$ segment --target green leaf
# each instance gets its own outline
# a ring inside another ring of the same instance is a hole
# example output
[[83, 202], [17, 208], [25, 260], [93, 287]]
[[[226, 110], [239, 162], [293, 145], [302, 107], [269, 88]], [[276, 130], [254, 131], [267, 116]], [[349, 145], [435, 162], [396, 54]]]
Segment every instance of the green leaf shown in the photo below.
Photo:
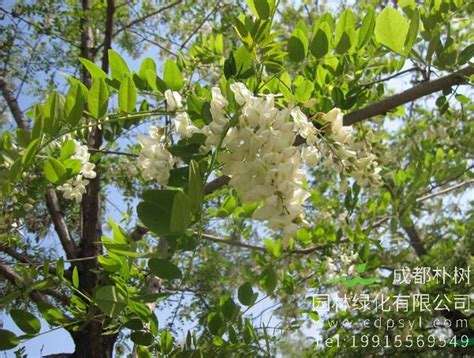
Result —
[[307, 53], [308, 47], [308, 42], [307, 35], [300, 29], [295, 29], [291, 37], [289, 38], [287, 47], [289, 55], [290, 60], [297, 62], [301, 62], [305, 57]]
[[235, 319], [234, 318], [236, 313], [239, 309], [231, 297], [230, 297], [226, 295], [221, 297], [220, 301], [220, 305], [223, 316], [229, 320]]
[[310, 50], [313, 55], [318, 59], [319, 59], [325, 56], [329, 51], [329, 41], [328, 36], [326, 32], [323, 27], [327, 27], [327, 23], [324, 23], [316, 32], [316, 34], [314, 35], [310, 45]]
[[375, 28], [375, 37], [378, 42], [395, 52], [404, 55], [404, 43], [408, 33], [409, 25], [405, 17], [399, 12], [393, 8], [387, 7], [377, 16]]
[[173, 347], [173, 338], [171, 334], [168, 330], [163, 330], [161, 334], [160, 344], [161, 350], [162, 353], [166, 354], [170, 353]]
[[156, 65], [154, 61], [154, 60], [148, 57], [143, 60], [140, 67], [139, 72], [139, 77], [144, 81], [148, 81], [147, 75], [147, 71], [153, 71], [151, 72], [155, 74], [156, 77], [156, 70], [157, 72]]
[[151, 358], [153, 357], [149, 349], [143, 346], [139, 346], [138, 344], [137, 349], [137, 357], [140, 358]]
[[271, 294], [275, 289], [277, 284], [277, 277], [276, 273], [272, 268], [268, 267], [262, 273], [259, 280], [259, 283], [262, 288], [267, 294]]
[[123, 327], [133, 330], [135, 330], [137, 331], [142, 329], [143, 327], [143, 323], [140, 319], [136, 318], [133, 318], [124, 323]]
[[14, 348], [20, 343], [20, 339], [12, 332], [7, 330], [1, 329], [0, 330], [0, 350], [8, 350]]
[[95, 302], [98, 307], [106, 314], [110, 317], [114, 317], [118, 315], [127, 305], [127, 298], [125, 294], [115, 286], [109, 285], [100, 288], [96, 291], [95, 296]]
[[459, 65], [463, 65], [470, 61], [471, 59], [474, 55], [474, 44], [471, 44], [464, 49], [463, 49], [459, 55], [458, 60]]
[[407, 36], [405, 42], [405, 53], [408, 55], [411, 51], [412, 48], [416, 41], [418, 35], [420, 18], [418, 8], [415, 8], [412, 15], [410, 24]]
[[219, 314], [215, 312], [211, 312], [208, 316], [207, 319], [208, 327], [210, 332], [214, 335], [218, 335], [223, 323], [221, 318]]
[[246, 0], [248, 6], [253, 15], [257, 18], [263, 19], [267, 19], [270, 15], [270, 6], [267, 0]]
[[64, 260], [61, 256], [57, 262], [56, 267], [56, 273], [57, 277], [58, 277], [62, 280], [64, 276]]
[[64, 317], [62, 312], [54, 306], [39, 302], [41, 303], [37, 303], [37, 306], [40, 313], [45, 320], [47, 322], [52, 325], [56, 325], [60, 324], [64, 322]]
[[30, 142], [32, 138], [31, 137], [31, 132], [28, 130], [20, 128], [17, 128], [16, 131], [17, 144], [21, 147], [24, 148], [26, 148]]
[[93, 79], [100, 78], [107, 78], [107, 74], [99, 67], [92, 62], [84, 58], [79, 58], [79, 60], [88, 71], [92, 77]]
[[250, 282], [246, 282], [240, 286], [238, 290], [238, 298], [240, 303], [246, 306], [250, 306], [255, 302], [257, 294], [254, 294], [253, 291], [252, 286]]
[[190, 222], [191, 207], [189, 197], [181, 191], [171, 190], [150, 190], [143, 193], [143, 201], [138, 205], [137, 210], [138, 217], [147, 227], [158, 235], [178, 234], [184, 232], [187, 228]]
[[175, 62], [171, 60], [166, 60], [164, 67], [164, 75], [163, 79], [169, 89], [177, 91], [181, 90], [183, 88], [184, 84], [183, 76], [178, 66]]
[[342, 54], [348, 51], [354, 43], [356, 34], [355, 29], [356, 20], [355, 16], [351, 10], [347, 9], [342, 14], [336, 26], [335, 40], [336, 50], [337, 53]]
[[64, 105], [63, 98], [56, 92], [52, 92], [48, 97], [43, 109], [45, 120], [44, 124], [46, 133], [52, 136], [52, 135], [56, 134], [59, 129], [60, 121], [63, 117], [64, 112]]
[[108, 52], [111, 74], [111, 78], [120, 81], [126, 76], [130, 74], [130, 71], [124, 59], [115, 51], [109, 48]]
[[79, 274], [77, 266], [75, 266], [73, 270], [72, 277], [72, 283], [75, 288], [78, 288], [79, 286]]
[[105, 270], [109, 272], [115, 272], [120, 270], [123, 264], [120, 260], [111, 257], [99, 256], [98, 261], [104, 269]]
[[126, 76], [123, 80], [120, 85], [118, 96], [118, 100], [119, 108], [123, 111], [127, 113], [133, 113], [136, 109], [137, 94], [137, 90], [133, 80], [130, 76]]
[[[250, 47], [253, 41], [245, 25], [239, 18], [234, 16], [233, 18], [232, 16], [232, 21], [234, 29], [242, 42], [246, 45]], [[229, 64], [226, 60], [227, 65], [224, 66], [224, 70], [226, 73], [226, 66], [231, 64]], [[228, 61], [232, 61], [232, 54], [231, 52], [231, 56]], [[235, 68], [234, 71], [235, 73]]]
[[44, 121], [45, 119], [42, 113], [41, 106], [40, 104], [36, 104], [33, 109], [34, 115], [34, 121], [31, 134], [33, 140], [41, 137], [43, 135], [44, 127]]
[[21, 330], [27, 334], [36, 334], [40, 332], [41, 328], [41, 324], [38, 318], [32, 314], [26, 311], [17, 309], [11, 309], [10, 314], [12, 318], [15, 323]]
[[157, 258], [151, 258], [148, 262], [148, 267], [152, 273], [163, 279], [170, 280], [178, 279], [182, 278], [182, 274], [180, 269], [175, 265], [171, 262], [163, 259]]
[[81, 160], [77, 159], [69, 159], [71, 158], [64, 160], [62, 163], [66, 169], [67, 175], [67, 177], [71, 177], [79, 173], [81, 169], [82, 165]]
[[268, 238], [264, 239], [264, 247], [266, 248], [267, 252], [278, 258], [279, 257], [281, 256], [282, 250], [282, 243], [279, 241], [275, 241], [271, 239], [266, 239]]
[[366, 263], [362, 263], [364, 264], [360, 264], [356, 267], [358, 268], [356, 269], [358, 273], [362, 273], [365, 272], [367, 265]]
[[155, 91], [158, 92], [159, 90], [157, 86], [157, 76], [155, 71], [148, 69], [145, 71], [146, 80], [150, 88]]
[[76, 126], [79, 122], [82, 116], [85, 105], [85, 94], [79, 84], [74, 84], [71, 88], [66, 96], [65, 107], [65, 118], [68, 123], [72, 126]]
[[358, 35], [358, 48], [361, 48], [365, 46], [370, 40], [373, 35], [374, 30], [375, 26], [375, 11], [373, 8], [369, 8], [367, 13], [362, 22], [362, 24], [359, 30]]
[[154, 341], [154, 337], [150, 332], [142, 331], [135, 331], [131, 333], [130, 339], [136, 344], [142, 346], [148, 346], [152, 345]]
[[53, 158], [49, 158], [44, 162], [44, 166], [43, 171], [46, 178], [49, 182], [55, 184], [59, 182], [63, 179], [66, 174], [66, 169], [63, 164], [59, 161]]
[[189, 179], [188, 194], [190, 201], [190, 208], [193, 213], [197, 213], [201, 206], [202, 201], [204, 196], [204, 187], [203, 180], [200, 169], [199, 164], [195, 160], [191, 160], [189, 167]]
[[22, 161], [21, 161], [23, 165], [28, 166], [31, 162], [36, 154], [36, 152], [40, 143], [39, 138], [30, 142], [30, 143], [27, 148], [26, 148], [22, 157]]
[[63, 146], [62, 146], [60, 154], [60, 160], [64, 160], [70, 158], [75, 152], [75, 143], [71, 140], [67, 140]]
[[94, 80], [89, 92], [88, 100], [89, 106], [89, 111], [94, 118], [98, 119], [105, 116], [107, 109], [109, 94], [108, 86], [103, 78], [98, 78]]
[[299, 102], [304, 102], [308, 101], [311, 97], [312, 93], [314, 89], [314, 85], [311, 81], [304, 79], [302, 82], [297, 85], [295, 93], [295, 99]]

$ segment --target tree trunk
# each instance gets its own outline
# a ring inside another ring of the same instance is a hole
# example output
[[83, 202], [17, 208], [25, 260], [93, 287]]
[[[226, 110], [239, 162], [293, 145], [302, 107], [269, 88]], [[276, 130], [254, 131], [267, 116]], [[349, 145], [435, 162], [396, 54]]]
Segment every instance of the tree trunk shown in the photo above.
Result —
[[[90, 180], [81, 204], [81, 237], [78, 249], [78, 258], [90, 258], [78, 263], [79, 281], [79, 289], [92, 297], [100, 280], [98, 273], [100, 266], [96, 258], [104, 252], [100, 242], [102, 233], [101, 218], [101, 194], [100, 167], [98, 162], [96, 168], [97, 177]], [[93, 312], [94, 316], [99, 316], [89, 322], [84, 328], [76, 332], [70, 332], [75, 344], [74, 357], [86, 358], [112, 358], [114, 345], [118, 334], [103, 335], [104, 329], [101, 311]], [[89, 23], [91, 4], [91, 0], [82, 0], [83, 16], [81, 20], [81, 57], [94, 62], [94, 47], [93, 32]], [[115, 9], [114, 0], [107, 0], [107, 17], [105, 27], [104, 51], [102, 67], [106, 73], [108, 69], [107, 53], [111, 46], [111, 37], [113, 25], [113, 17]], [[90, 132], [89, 139], [89, 148], [99, 149], [103, 141], [101, 130], [97, 127], [93, 127]], [[83, 68], [82, 75], [82, 81], [89, 88], [92, 84], [92, 79], [87, 70]]]
[[75, 352], [73, 353], [73, 357], [78, 358], [112, 358], [114, 345], [118, 334], [108, 335], [103, 335], [102, 321], [92, 321], [84, 328], [78, 332], [71, 333], [73, 339], [75, 343]]

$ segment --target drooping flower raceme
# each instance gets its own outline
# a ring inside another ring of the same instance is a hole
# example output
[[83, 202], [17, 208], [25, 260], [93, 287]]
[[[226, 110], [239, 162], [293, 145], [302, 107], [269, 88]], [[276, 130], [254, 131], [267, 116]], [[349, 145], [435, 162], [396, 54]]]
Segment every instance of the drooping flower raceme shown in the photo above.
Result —
[[175, 161], [172, 155], [165, 147], [163, 133], [157, 127], [149, 126], [149, 136], [142, 135], [138, 135], [138, 139], [142, 147], [138, 161], [140, 166], [143, 170], [143, 176], [145, 180], [155, 180], [162, 185], [166, 185], [170, 176], [170, 171], [173, 167]]
[[375, 185], [381, 185], [381, 179], [380, 174], [381, 169], [375, 160], [376, 158], [374, 154], [370, 153], [370, 148], [366, 143], [356, 142], [352, 136], [352, 126], [343, 126], [343, 115], [339, 108], [335, 108], [329, 112], [324, 116], [324, 120], [328, 123], [328, 135], [329, 145], [326, 149], [326, 165], [332, 166], [336, 165], [336, 169], [341, 173], [348, 176], [352, 176], [360, 186], [365, 187], [370, 184]]
[[[299, 224], [304, 223], [304, 212], [302, 204], [309, 197], [309, 193], [302, 189], [304, 173], [301, 167], [301, 154], [298, 148], [293, 145], [297, 132], [297, 127], [295, 123], [290, 121], [291, 110], [287, 109], [280, 110], [275, 106], [274, 97], [270, 95], [263, 97], [256, 97], [242, 84], [232, 84], [231, 89], [234, 93], [237, 102], [242, 105], [241, 112], [237, 125], [229, 129], [223, 140], [223, 149], [219, 156], [219, 161], [224, 164], [222, 173], [231, 177], [229, 184], [235, 188], [245, 202], [262, 202], [261, 206], [253, 216], [257, 219], [267, 221], [270, 228], [283, 230], [287, 238], [291, 237], [296, 231]], [[213, 121], [209, 126], [216, 135], [215, 127], [221, 128], [226, 122], [222, 119], [223, 113], [218, 111], [215, 115], [212, 111]], [[212, 107], [214, 102], [218, 102], [219, 96], [213, 96]], [[219, 91], [213, 88], [213, 94]]]
[[[231, 178], [229, 184], [235, 188], [244, 202], [258, 202], [260, 205], [253, 217], [267, 222], [270, 229], [282, 229], [286, 243], [300, 225], [305, 225], [303, 204], [310, 195], [303, 187], [305, 175], [303, 164], [311, 168], [317, 165], [323, 155], [326, 162], [336, 163], [335, 168], [342, 176], [351, 175], [362, 186], [380, 183], [379, 170], [374, 156], [367, 148], [366, 144], [354, 141], [351, 126], [343, 126], [342, 113], [337, 107], [322, 117], [326, 123], [319, 131], [299, 108], [278, 108], [273, 95], [255, 96], [242, 82], [229, 85], [239, 107], [236, 114], [237, 118], [231, 122], [230, 117], [226, 112], [229, 106], [229, 102], [218, 87], [212, 88], [212, 98], [210, 104], [212, 122], [202, 128], [196, 128], [186, 111], [177, 113], [174, 119], [175, 133], [185, 140], [197, 132], [206, 135], [204, 150], [218, 150], [218, 160], [222, 165], [222, 174], [227, 175]], [[139, 141], [142, 147], [138, 163], [143, 169], [144, 178], [166, 185], [172, 168], [177, 163], [165, 146], [161, 131], [151, 126], [149, 136], [139, 135]], [[181, 108], [181, 97], [177, 92], [166, 91], [165, 95], [169, 111], [175, 111]], [[305, 146], [294, 146], [297, 135], [305, 139]]]
[[96, 177], [95, 164], [89, 162], [90, 154], [86, 145], [81, 145], [77, 140], [73, 140], [75, 147], [75, 151], [71, 158], [81, 161], [81, 168], [79, 174], [72, 178], [62, 185], [58, 186], [58, 190], [62, 191], [64, 198], [80, 202], [84, 193], [86, 193], [86, 187], [90, 181], [86, 179], [92, 179]]

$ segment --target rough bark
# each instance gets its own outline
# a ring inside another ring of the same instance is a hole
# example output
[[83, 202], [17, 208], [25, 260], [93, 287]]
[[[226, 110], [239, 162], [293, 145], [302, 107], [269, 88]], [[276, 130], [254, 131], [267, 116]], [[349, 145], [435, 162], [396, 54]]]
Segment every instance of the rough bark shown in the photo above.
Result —
[[[81, 221], [82, 229], [77, 258], [94, 257], [101, 255], [103, 251], [100, 242], [102, 233], [101, 220], [101, 182], [100, 163], [96, 163], [96, 178], [90, 180], [81, 203]], [[103, 335], [103, 319], [93, 319], [80, 331], [70, 333], [76, 345], [74, 357], [101, 358], [108, 358], [113, 356], [113, 349], [117, 335]], [[79, 274], [79, 290], [92, 295], [99, 282], [100, 277], [98, 276], [99, 266], [97, 259], [91, 259], [78, 262]], [[81, 56], [93, 62], [93, 44], [92, 29], [88, 21], [91, 4], [91, 0], [82, 0], [83, 16], [81, 20]], [[102, 61], [102, 69], [108, 72], [108, 51], [111, 47], [111, 36], [113, 28], [113, 19], [115, 8], [114, 0], [107, 0], [106, 24]], [[98, 150], [103, 142], [101, 129], [96, 127], [91, 130], [89, 137], [89, 147]], [[90, 88], [92, 83], [90, 74], [83, 68], [82, 77], [83, 83]], [[97, 311], [92, 313], [101, 313]]]
[[9, 108], [16, 123], [19, 128], [26, 130], [28, 129], [28, 125], [18, 104], [16, 98], [8, 87], [7, 83], [3, 75], [0, 75], [0, 87], [3, 96]]
[[385, 114], [389, 111], [401, 105], [414, 101], [418, 99], [437, 92], [466, 82], [466, 78], [474, 74], [474, 66], [468, 66], [460, 70], [435, 80], [423, 82], [407, 90], [389, 97], [378, 102], [369, 105], [361, 109], [348, 114], [344, 118], [344, 125], [351, 125], [371, 117]]

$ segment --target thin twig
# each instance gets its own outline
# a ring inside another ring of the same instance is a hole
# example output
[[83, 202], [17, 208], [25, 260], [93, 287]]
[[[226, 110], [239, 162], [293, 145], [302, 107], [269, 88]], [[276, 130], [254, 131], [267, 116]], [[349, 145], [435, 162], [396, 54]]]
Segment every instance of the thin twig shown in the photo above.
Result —
[[416, 202], [422, 202], [437, 196], [445, 194], [460, 188], [464, 186], [467, 186], [474, 183], [474, 179], [470, 179], [447, 188], [434, 193], [429, 194], [418, 198], [417, 197]]
[[213, 14], [215, 12], [216, 12], [220, 4], [220, 1], [217, 1], [213, 8], [207, 15], [204, 19], [193, 31], [185, 40], [181, 45], [179, 49], [179, 50], [183, 50], [187, 44], [209, 19]]

